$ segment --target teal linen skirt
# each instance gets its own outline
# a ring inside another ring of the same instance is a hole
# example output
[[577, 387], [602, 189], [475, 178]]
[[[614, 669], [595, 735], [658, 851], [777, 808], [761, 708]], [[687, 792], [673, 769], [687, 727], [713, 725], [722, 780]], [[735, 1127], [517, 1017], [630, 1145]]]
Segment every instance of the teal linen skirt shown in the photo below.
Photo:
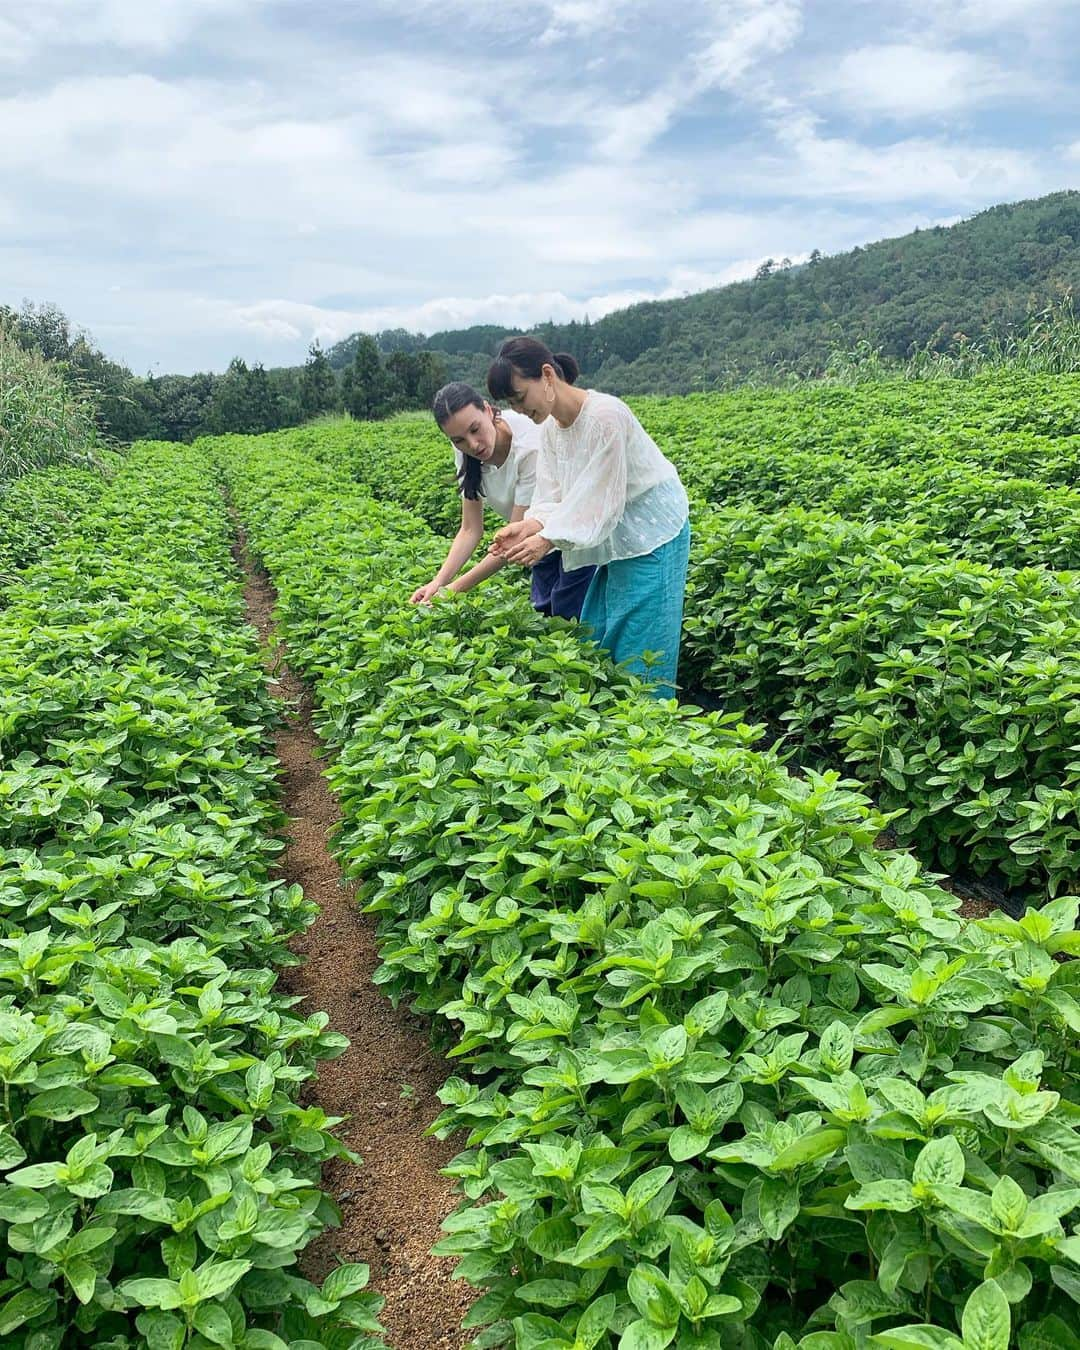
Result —
[[675, 697], [675, 692], [691, 531], [688, 520], [676, 537], [647, 554], [598, 566], [590, 583], [581, 612], [581, 624], [590, 628], [593, 640], [608, 651], [613, 661], [653, 683], [650, 692], [656, 698]]

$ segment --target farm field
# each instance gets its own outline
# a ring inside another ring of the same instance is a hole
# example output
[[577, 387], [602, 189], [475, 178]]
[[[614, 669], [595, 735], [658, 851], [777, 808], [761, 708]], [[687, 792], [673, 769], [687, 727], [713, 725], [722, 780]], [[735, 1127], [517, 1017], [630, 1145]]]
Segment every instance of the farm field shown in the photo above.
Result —
[[[520, 578], [504, 574], [472, 595], [413, 610], [403, 599], [442, 557], [456, 515], [447, 445], [429, 418], [315, 424], [288, 433], [136, 447], [107, 479], [29, 475], [4, 500], [11, 543], [0, 573], [0, 1075], [5, 1079], [0, 1216], [9, 1256], [0, 1293], [0, 1343], [35, 1350], [71, 1345], [376, 1347], [381, 1303], [363, 1260], [339, 1265], [319, 1290], [296, 1268], [297, 1254], [337, 1218], [319, 1172], [354, 1162], [313, 1083], [318, 1062], [345, 1052], [344, 1038], [277, 987], [317, 907], [277, 875], [283, 817], [270, 738], [281, 717], [242, 608], [235, 522], [275, 591], [277, 636], [308, 689], [342, 819], [332, 849], [374, 927], [381, 992], [425, 1015], [451, 1068], [433, 1130], [456, 1150], [446, 1168], [460, 1199], [437, 1250], [475, 1292], [466, 1324], [476, 1346], [542, 1350], [907, 1350], [1075, 1350], [1080, 1281], [1080, 970], [1078, 755], [1078, 379], [1000, 377], [952, 384], [887, 384], [637, 402], [695, 496], [685, 670], [729, 711], [653, 703], [572, 628], [533, 615]], [[937, 879], [961, 866], [1003, 877], [1032, 907], [970, 923]], [[875, 847], [886, 823], [916, 852]], [[786, 739], [762, 749], [764, 719]]]
[[[918, 385], [911, 382], [637, 401], [638, 412], [679, 467], [695, 500], [683, 678], [750, 716], [780, 726], [796, 754], [855, 773], [890, 815], [901, 842], [915, 847], [931, 866], [994, 873], [1026, 900], [1062, 892], [1080, 880], [1080, 761], [1075, 752], [1080, 667], [1077, 663], [1079, 496], [1077, 490], [1079, 381], [1074, 377], [1020, 376]], [[308, 447], [313, 455], [338, 463], [377, 495], [409, 504], [438, 531], [457, 527], [443, 440], [430, 419], [411, 416], [384, 423], [338, 423], [279, 435], [274, 444]]]

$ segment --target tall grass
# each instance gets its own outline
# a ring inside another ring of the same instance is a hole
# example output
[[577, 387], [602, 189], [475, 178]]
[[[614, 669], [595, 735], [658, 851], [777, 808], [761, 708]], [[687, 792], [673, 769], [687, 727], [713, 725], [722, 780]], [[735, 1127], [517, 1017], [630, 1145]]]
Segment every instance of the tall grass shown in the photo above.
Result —
[[95, 465], [99, 446], [92, 401], [69, 387], [54, 364], [19, 344], [11, 327], [0, 321], [0, 484], [31, 470], [56, 464]]
[[973, 341], [961, 333], [955, 334], [946, 349], [940, 351], [931, 343], [913, 353], [905, 362], [885, 357], [881, 348], [864, 339], [851, 348], [833, 350], [825, 366], [824, 379], [832, 383], [855, 384], [891, 377], [924, 380], [964, 378], [998, 369], [1046, 374], [1080, 373], [1080, 323], [1071, 292], [1067, 292], [1030, 316], [1022, 328], [1003, 337], [991, 336]]

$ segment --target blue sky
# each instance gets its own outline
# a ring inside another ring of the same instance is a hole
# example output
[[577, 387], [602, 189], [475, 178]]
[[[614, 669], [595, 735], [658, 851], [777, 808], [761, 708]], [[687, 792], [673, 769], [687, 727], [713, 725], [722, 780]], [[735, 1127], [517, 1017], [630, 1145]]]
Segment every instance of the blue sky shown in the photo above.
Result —
[[677, 295], [749, 276], [764, 258], [826, 253], [1070, 186], [1080, 181], [1080, 4], [1071, 0], [651, 0], [289, 0], [8, 0], [0, 23], [0, 302], [53, 301], [137, 373], [223, 369], [233, 354], [271, 365], [299, 363], [314, 336], [326, 345], [356, 330], [400, 326], [427, 331], [479, 322], [515, 324], [600, 315], [639, 299]]

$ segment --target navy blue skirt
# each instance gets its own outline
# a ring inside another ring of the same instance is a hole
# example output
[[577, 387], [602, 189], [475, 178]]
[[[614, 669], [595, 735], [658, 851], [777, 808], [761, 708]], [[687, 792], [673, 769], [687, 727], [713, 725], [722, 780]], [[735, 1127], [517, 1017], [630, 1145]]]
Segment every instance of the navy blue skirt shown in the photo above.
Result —
[[532, 568], [531, 593], [531, 603], [540, 613], [570, 619], [579, 619], [589, 584], [596, 570], [595, 566], [586, 566], [567, 571], [563, 569], [561, 551], [555, 550], [539, 560]]

